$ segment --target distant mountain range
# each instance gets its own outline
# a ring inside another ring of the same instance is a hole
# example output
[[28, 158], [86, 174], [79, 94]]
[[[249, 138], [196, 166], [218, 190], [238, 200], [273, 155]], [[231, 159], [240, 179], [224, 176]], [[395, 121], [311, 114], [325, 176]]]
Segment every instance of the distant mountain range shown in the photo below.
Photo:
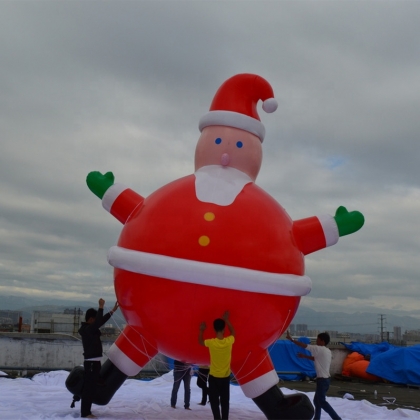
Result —
[[[63, 313], [65, 309], [78, 310], [79, 308], [84, 312], [96, 304], [80, 301], [66, 301], [58, 299], [33, 298], [29, 297], [13, 296], [6, 296], [0, 295], [0, 310], [4, 310], [21, 311], [22, 313], [23, 322], [31, 323], [30, 322], [33, 311], [41, 311], [59, 313]], [[113, 301], [109, 308], [111, 309], [114, 304]], [[113, 323], [111, 319], [109, 323]]]
[[[357, 312], [352, 314], [341, 312], [318, 312], [301, 305], [292, 322], [294, 324], [306, 324], [309, 330], [333, 331], [353, 333], [370, 334], [380, 333], [380, 321], [378, 313]], [[74, 301], [65, 301], [57, 299], [34, 298], [15, 296], [6, 296], [0, 295], [0, 310], [11, 310], [22, 311], [24, 322], [30, 320], [33, 311], [49, 311], [57, 313], [61, 313], [66, 309], [80, 309], [84, 311], [93, 305], [86, 302]], [[382, 324], [385, 331], [393, 332], [394, 326], [400, 326], [402, 334], [407, 330], [416, 330], [420, 329], [420, 320], [410, 316], [397, 315], [384, 312], [383, 315]]]
[[307, 307], [301, 305], [298, 310], [292, 323], [295, 324], [306, 324], [309, 330], [333, 331], [366, 334], [379, 334], [382, 322], [383, 331], [393, 332], [394, 326], [401, 327], [402, 334], [407, 330], [420, 330], [420, 320], [414, 317], [397, 315], [390, 313], [382, 312], [383, 316], [381, 321], [378, 313], [358, 312], [352, 314], [341, 312], [321, 312], [315, 311]]

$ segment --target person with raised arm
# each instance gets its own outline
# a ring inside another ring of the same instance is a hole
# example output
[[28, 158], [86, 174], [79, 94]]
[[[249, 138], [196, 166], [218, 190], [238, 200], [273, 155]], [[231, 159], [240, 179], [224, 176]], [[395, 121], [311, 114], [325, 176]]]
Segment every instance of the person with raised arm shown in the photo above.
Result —
[[[209, 389], [209, 395], [210, 403], [214, 419], [223, 419], [227, 420], [229, 415], [230, 389], [230, 378], [231, 370], [230, 365], [231, 361], [232, 347], [235, 340], [235, 331], [229, 319], [229, 312], [225, 311], [223, 318], [218, 318], [214, 320], [213, 325], [216, 337], [204, 340], [203, 335], [206, 328], [205, 322], [201, 323], [199, 331], [199, 344], [209, 348], [210, 356]], [[226, 337], [224, 336], [226, 324], [231, 334]]]

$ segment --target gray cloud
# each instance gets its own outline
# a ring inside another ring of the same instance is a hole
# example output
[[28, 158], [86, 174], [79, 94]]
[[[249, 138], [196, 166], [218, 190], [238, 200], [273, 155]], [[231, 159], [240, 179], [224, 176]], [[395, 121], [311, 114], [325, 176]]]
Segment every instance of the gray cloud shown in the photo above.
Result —
[[420, 87], [419, 4], [415, 2], [196, 2], [190, 1], [128, 2], [0, 2], [0, 125], [2, 152], [0, 156], [0, 234], [0, 293], [57, 297], [96, 301], [99, 295], [113, 300], [112, 270], [106, 261], [106, 250], [116, 242], [122, 226], [103, 210], [99, 201], [87, 189], [84, 179], [90, 170], [114, 171], [116, 178], [146, 196], [168, 182], [192, 172], [198, 120], [207, 111], [216, 90], [224, 80], [236, 73], [253, 72], [265, 77], [273, 87], [280, 106], [275, 114], [259, 113], [266, 129], [263, 166], [257, 182], [283, 205], [294, 220], [325, 212], [333, 214], [340, 204], [363, 212], [367, 223], [359, 233], [341, 239], [337, 246], [306, 257], [307, 270], [313, 281], [313, 290], [302, 302], [315, 309], [349, 311], [379, 310], [404, 311], [419, 315], [419, 232], [420, 194], [418, 176]]

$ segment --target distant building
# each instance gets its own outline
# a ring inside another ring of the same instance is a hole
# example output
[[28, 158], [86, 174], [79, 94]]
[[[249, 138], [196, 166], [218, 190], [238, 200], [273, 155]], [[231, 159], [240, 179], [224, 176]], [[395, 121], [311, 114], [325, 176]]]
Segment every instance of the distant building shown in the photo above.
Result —
[[2, 310], [0, 312], [0, 331], [3, 332], [11, 332], [18, 331], [19, 329], [19, 325], [21, 324], [22, 320], [22, 312], [20, 311]]
[[371, 343], [376, 343], [380, 341], [380, 338], [378, 334], [365, 334], [364, 337], [364, 339], [362, 338], [363, 341]]
[[50, 312], [34, 311], [32, 315], [30, 333], [62, 333], [75, 334], [77, 333], [81, 323], [85, 319], [82, 319], [82, 315], [78, 312], [70, 314], [63, 314], [65, 313], [55, 314]]
[[22, 317], [22, 312], [20, 311], [4, 310], [0, 310], [0, 319], [5, 318], [10, 318], [12, 324], [18, 324], [19, 322], [19, 318]]
[[[77, 334], [82, 322], [85, 322], [83, 311], [74, 309], [63, 311], [66, 313], [57, 313], [38, 311], [34, 311], [31, 318], [30, 331], [32, 333], [60, 333], [73, 335]], [[118, 334], [120, 331], [111, 324], [106, 324], [100, 329], [104, 335], [111, 336]]]
[[420, 342], [420, 330], [408, 330], [410, 331], [406, 331], [402, 336], [402, 339], [407, 342], [411, 342], [415, 343]]
[[307, 330], [306, 335], [309, 337], [317, 337], [320, 332], [320, 331], [315, 329], [313, 330]]
[[340, 333], [338, 334], [337, 335], [337, 339], [341, 341], [345, 342], [349, 340], [350, 340], [351, 337], [349, 333]]
[[337, 338], [338, 334], [339, 334], [338, 331], [328, 331], [329, 334], [331, 339], [333, 338]]
[[21, 328], [21, 332], [24, 333], [30, 333], [31, 325], [29, 324], [22, 324]]
[[11, 324], [13, 324], [13, 322], [11, 318], [7, 317], [0, 317], [0, 325]]
[[294, 324], [290, 324], [288, 329], [290, 333], [292, 336], [295, 335], [295, 326]]
[[111, 324], [105, 324], [101, 329], [102, 334], [106, 336], [113, 336], [117, 334], [117, 328], [116, 328]]
[[399, 326], [394, 326], [393, 329], [393, 339], [397, 341], [401, 341], [402, 339], [401, 327]]
[[78, 314], [79, 315], [83, 315], [84, 313], [84, 311], [79, 308], [77, 310], [76, 308], [72, 309], [66, 308], [63, 313], [66, 314], [70, 314], [74, 315]]
[[1, 317], [0, 320], [0, 332], [12, 332], [14, 331], [14, 327], [11, 318]]
[[308, 328], [307, 324], [297, 324], [296, 327], [295, 335], [305, 335], [306, 337]]

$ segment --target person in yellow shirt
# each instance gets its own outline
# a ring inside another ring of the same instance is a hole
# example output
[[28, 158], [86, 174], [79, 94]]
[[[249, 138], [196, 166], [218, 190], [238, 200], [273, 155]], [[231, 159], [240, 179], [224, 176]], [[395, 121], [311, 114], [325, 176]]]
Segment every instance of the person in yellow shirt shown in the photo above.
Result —
[[[201, 322], [199, 330], [199, 344], [209, 348], [210, 358], [209, 387], [209, 395], [210, 403], [214, 419], [222, 419], [227, 420], [229, 415], [230, 385], [230, 377], [231, 371], [230, 366], [231, 360], [232, 346], [235, 341], [235, 331], [229, 319], [229, 312], [225, 311], [223, 318], [218, 318], [214, 320], [213, 325], [216, 336], [215, 338], [204, 340], [203, 335], [206, 328], [206, 322]], [[230, 332], [230, 336], [224, 337], [226, 324]]]

